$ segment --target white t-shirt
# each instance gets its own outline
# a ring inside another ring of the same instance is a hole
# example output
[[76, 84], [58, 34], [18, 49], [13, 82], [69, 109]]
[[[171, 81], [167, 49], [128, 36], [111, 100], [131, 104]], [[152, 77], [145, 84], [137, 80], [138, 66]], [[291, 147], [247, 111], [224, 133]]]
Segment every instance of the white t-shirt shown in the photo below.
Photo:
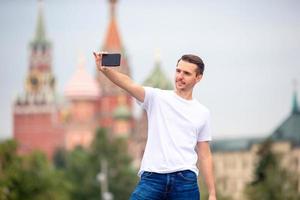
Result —
[[145, 97], [144, 102], [137, 102], [147, 111], [148, 121], [148, 137], [140, 169], [138, 174], [140, 175], [145, 171], [161, 173], [169, 173], [184, 170], [193, 170], [198, 176], [198, 170], [196, 165], [197, 161], [197, 153], [195, 149], [196, 147], [197, 141], [211, 141], [210, 114], [209, 110], [195, 99], [187, 100], [179, 96], [173, 91], [157, 89], [155, 88], [145, 87]]

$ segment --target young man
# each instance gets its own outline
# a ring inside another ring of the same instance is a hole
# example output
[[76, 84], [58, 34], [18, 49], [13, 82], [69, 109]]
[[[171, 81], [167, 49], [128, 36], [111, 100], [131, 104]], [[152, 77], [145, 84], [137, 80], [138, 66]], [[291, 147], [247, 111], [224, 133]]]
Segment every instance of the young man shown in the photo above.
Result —
[[193, 87], [202, 79], [204, 68], [204, 63], [197, 55], [183, 55], [177, 62], [175, 78], [175, 91], [168, 91], [155, 88], [143, 87], [133, 82], [131, 78], [109, 67], [101, 66], [102, 53], [94, 53], [96, 64], [99, 71], [100, 71], [115, 84], [125, 90], [135, 98], [142, 107], [146, 110], [148, 118], [148, 138], [139, 173], [141, 179], [131, 196], [131, 200], [196, 200], [200, 199], [199, 190], [197, 181], [198, 169], [196, 165], [198, 158], [201, 172], [204, 176], [209, 194], [209, 200], [216, 200], [216, 193], [213, 174], [212, 157], [208, 141], [211, 141], [210, 118], [210, 114], [209, 110], [193, 98]]

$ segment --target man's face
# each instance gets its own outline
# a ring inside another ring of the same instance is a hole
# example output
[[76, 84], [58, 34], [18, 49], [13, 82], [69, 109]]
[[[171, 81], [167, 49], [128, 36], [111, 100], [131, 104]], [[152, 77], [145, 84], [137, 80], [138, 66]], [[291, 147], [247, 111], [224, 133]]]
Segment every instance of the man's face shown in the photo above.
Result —
[[201, 80], [202, 76], [203, 75], [199, 74], [197, 75], [196, 71], [197, 69], [197, 65], [192, 63], [187, 62], [182, 60], [180, 60], [177, 65], [176, 69], [175, 80], [175, 85], [177, 90], [186, 91], [192, 90], [195, 84]]

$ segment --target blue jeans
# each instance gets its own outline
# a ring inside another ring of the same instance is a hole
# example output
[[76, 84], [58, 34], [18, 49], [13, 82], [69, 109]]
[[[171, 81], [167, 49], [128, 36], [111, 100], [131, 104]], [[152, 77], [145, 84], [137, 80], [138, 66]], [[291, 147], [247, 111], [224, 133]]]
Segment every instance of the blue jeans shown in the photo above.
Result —
[[200, 200], [200, 194], [197, 181], [197, 177], [195, 173], [189, 170], [183, 170], [185, 171], [180, 171], [172, 173], [163, 174], [151, 172], [144, 172], [141, 177], [141, 179], [138, 184], [131, 196], [130, 200]]

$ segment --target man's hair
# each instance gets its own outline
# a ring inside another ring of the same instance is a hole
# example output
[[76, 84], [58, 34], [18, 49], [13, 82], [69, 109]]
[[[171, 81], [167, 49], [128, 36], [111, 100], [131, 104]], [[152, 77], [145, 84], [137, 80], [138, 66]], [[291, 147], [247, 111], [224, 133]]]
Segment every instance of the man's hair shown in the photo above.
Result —
[[177, 66], [180, 60], [182, 60], [197, 65], [196, 73], [197, 75], [202, 74], [203, 74], [205, 66], [202, 59], [198, 56], [191, 54], [187, 54], [183, 55], [177, 62]]

